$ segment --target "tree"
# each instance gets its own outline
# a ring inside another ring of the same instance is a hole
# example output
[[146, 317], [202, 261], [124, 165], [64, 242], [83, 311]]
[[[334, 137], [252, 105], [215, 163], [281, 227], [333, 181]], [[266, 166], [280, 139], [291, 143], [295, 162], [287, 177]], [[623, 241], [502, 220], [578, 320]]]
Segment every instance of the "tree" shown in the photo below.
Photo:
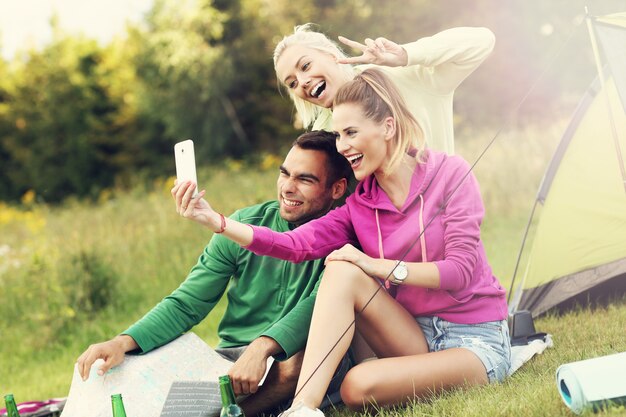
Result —
[[8, 175], [14, 168], [14, 164], [9, 153], [4, 139], [13, 128], [10, 126], [8, 118], [9, 108], [9, 102], [10, 98], [8, 90], [8, 71], [6, 62], [0, 58], [0, 165], [2, 168], [0, 171], [0, 197], [13, 194], [14, 186], [10, 183]]
[[229, 84], [228, 74], [232, 72], [231, 63], [220, 42], [224, 35], [224, 22], [227, 16], [211, 6], [209, 2], [158, 0], [146, 18], [147, 28], [133, 28], [131, 40], [138, 46], [134, 62], [141, 84], [138, 95], [140, 111], [145, 119], [163, 125], [163, 140], [173, 145], [175, 141], [190, 138], [203, 143], [196, 152], [198, 157], [226, 154], [235, 136], [224, 110], [225, 92]]
[[9, 154], [13, 167], [6, 172], [6, 182], [11, 185], [8, 197], [15, 198], [31, 188], [48, 201], [57, 201], [71, 194], [82, 196], [95, 194], [100, 188], [112, 185], [116, 175], [121, 168], [120, 155], [124, 152], [124, 134], [130, 117], [124, 115], [127, 108], [122, 90], [113, 95], [109, 78], [117, 76], [118, 70], [103, 65], [107, 58], [106, 54], [94, 41], [57, 35], [52, 44], [41, 52], [31, 52], [27, 61], [17, 64], [9, 77], [7, 106], [2, 114], [5, 125], [12, 127], [2, 136], [3, 151]]

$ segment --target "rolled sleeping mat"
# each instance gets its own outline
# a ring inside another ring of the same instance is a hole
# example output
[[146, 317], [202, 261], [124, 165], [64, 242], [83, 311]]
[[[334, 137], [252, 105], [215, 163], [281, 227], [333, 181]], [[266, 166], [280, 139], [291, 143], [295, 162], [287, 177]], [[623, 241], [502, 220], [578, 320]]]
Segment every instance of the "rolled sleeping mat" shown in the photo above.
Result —
[[613, 404], [626, 404], [626, 352], [560, 365], [556, 372], [557, 388], [565, 404], [574, 412], [579, 414], [586, 410], [591, 409], [597, 411]]

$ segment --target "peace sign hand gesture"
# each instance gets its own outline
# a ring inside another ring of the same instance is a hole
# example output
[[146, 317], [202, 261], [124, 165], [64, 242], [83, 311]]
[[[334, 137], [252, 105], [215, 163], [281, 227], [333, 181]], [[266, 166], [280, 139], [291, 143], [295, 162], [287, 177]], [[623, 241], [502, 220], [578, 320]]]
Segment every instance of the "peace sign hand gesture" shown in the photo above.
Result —
[[398, 44], [385, 38], [380, 37], [375, 40], [369, 38], [365, 39], [365, 45], [351, 40], [339, 35], [338, 39], [346, 45], [361, 51], [362, 55], [355, 57], [350, 57], [343, 59], [338, 59], [337, 63], [346, 64], [373, 64], [392, 67], [401, 66], [406, 66], [408, 63], [408, 57], [406, 51]]

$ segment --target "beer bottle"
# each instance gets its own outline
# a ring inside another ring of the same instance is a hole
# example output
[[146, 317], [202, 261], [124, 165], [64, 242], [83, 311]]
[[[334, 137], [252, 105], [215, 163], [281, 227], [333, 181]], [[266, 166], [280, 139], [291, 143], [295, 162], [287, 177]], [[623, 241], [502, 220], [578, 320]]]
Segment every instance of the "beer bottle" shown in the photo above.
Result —
[[126, 414], [121, 394], [112, 394], [111, 397], [112, 405], [113, 417], [126, 417]]
[[219, 383], [222, 405], [220, 417], [244, 417], [243, 410], [237, 405], [232, 385], [230, 379], [228, 375], [224, 375], [219, 377]]
[[8, 394], [4, 396], [4, 397], [6, 408], [7, 417], [20, 417], [14, 398], [13, 394]]

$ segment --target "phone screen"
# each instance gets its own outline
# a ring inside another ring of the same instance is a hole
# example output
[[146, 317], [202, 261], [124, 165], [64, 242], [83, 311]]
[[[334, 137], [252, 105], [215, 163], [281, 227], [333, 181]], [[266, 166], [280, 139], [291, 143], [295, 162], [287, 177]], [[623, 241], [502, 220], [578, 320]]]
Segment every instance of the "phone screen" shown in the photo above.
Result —
[[[175, 144], [174, 149], [175, 154], [176, 174], [178, 182], [190, 180], [197, 184], [196, 166], [195, 159], [194, 144], [192, 140], [186, 140]], [[198, 191], [198, 186], [194, 194], [195, 195]]]

